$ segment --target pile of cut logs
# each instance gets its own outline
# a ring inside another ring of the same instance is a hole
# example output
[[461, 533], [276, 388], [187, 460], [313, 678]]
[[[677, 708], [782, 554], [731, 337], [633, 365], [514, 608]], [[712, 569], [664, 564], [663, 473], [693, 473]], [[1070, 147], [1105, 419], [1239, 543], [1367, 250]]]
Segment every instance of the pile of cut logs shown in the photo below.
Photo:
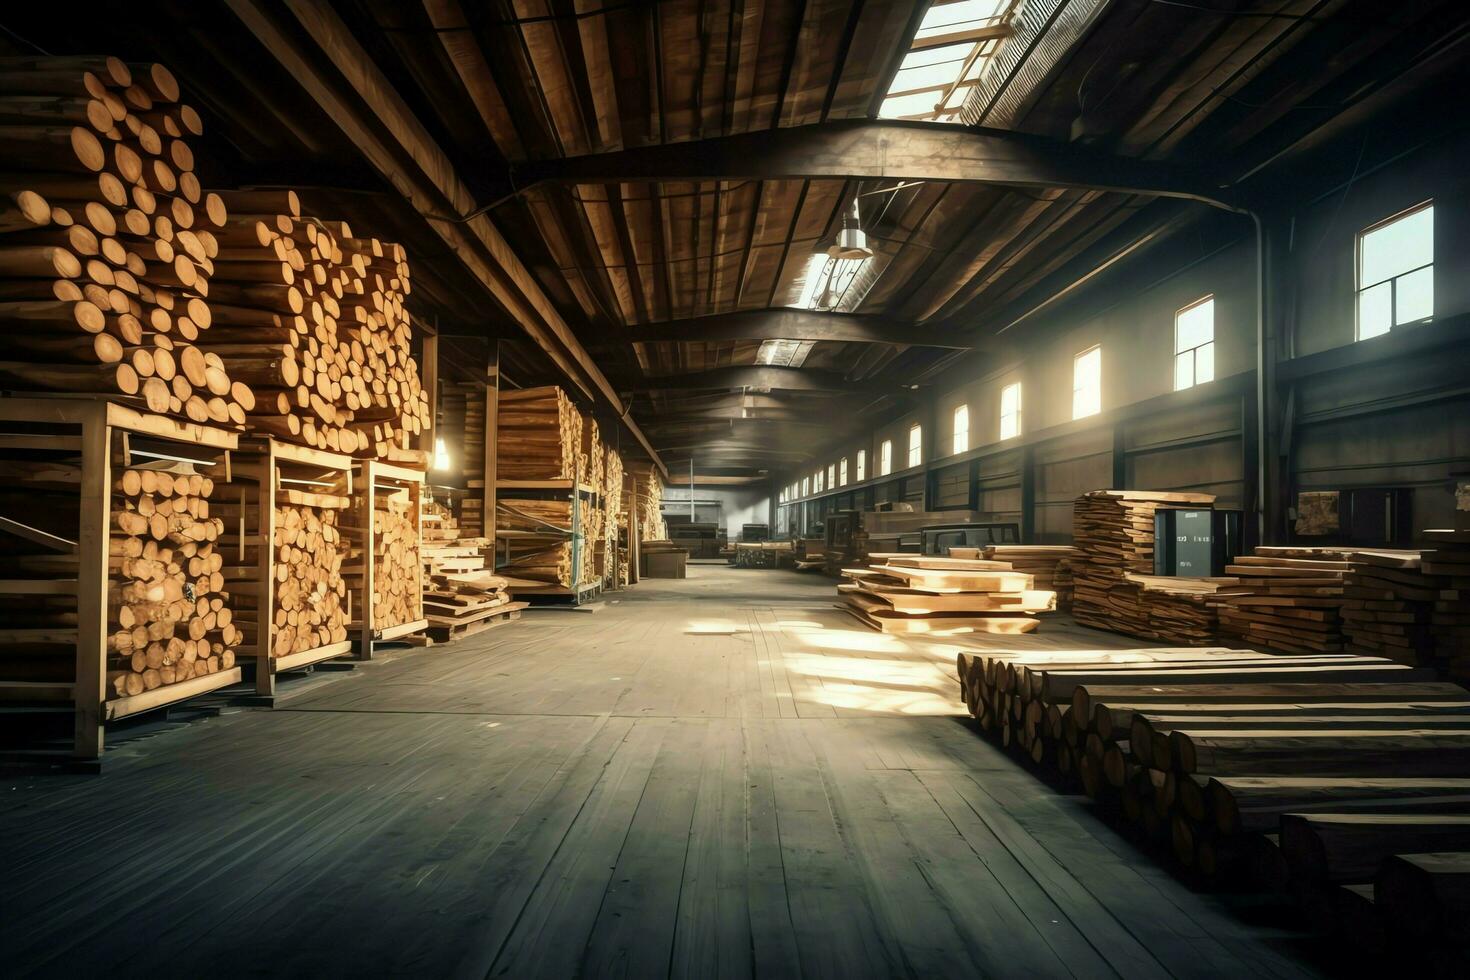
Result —
[[837, 586], [842, 608], [866, 625], [886, 633], [925, 633], [946, 635], [973, 632], [1016, 634], [1034, 631], [1039, 623], [1033, 614], [1055, 609], [1055, 592], [1035, 589], [1032, 575], [1013, 571], [1008, 562], [965, 558], [889, 554], [868, 556], [876, 563], [864, 569], [842, 569], [842, 574], [848, 581]]
[[220, 196], [202, 192], [188, 138], [203, 133], [199, 114], [181, 101], [178, 82], [162, 64], [128, 66], [116, 58], [14, 57], [0, 61], [0, 136], [6, 150], [0, 182], [0, 320], [7, 328], [6, 360], [0, 362], [0, 385], [8, 389], [102, 394], [138, 398], [153, 412], [239, 426], [256, 404], [252, 390], [204, 340], [217, 312], [205, 301], [229, 243], [226, 207]]
[[580, 413], [559, 387], [545, 386], [536, 388], [503, 390], [499, 393], [497, 420], [497, 477], [502, 480], [575, 480], [580, 478], [579, 459], [582, 443], [583, 421]]
[[[361, 595], [359, 617], [370, 607], [374, 629], [386, 628], [422, 619], [422, 567], [420, 553], [419, 506], [417, 488], [407, 487], [391, 490], [379, 487], [373, 495], [373, 513], [365, 516], [366, 493], [355, 501], [354, 524], [344, 536], [349, 545], [348, 563], [343, 567], [347, 588]], [[363, 531], [370, 519], [373, 535], [373, 589], [371, 596], [363, 594]]]
[[220, 195], [234, 213], [216, 234], [220, 245], [208, 289], [214, 325], [207, 347], [222, 356], [234, 374], [254, 386], [257, 404], [250, 417], [251, 428], [302, 444], [354, 456], [382, 458], [407, 435], [417, 435], [428, 423], [429, 404], [410, 353], [411, 326], [403, 305], [410, 290], [409, 268], [403, 247], [371, 238], [357, 238], [345, 223], [305, 216], [293, 191], [231, 191]]
[[210, 516], [209, 503], [214, 481], [196, 473], [158, 469], [128, 469], [116, 480], [109, 564], [116, 571], [109, 586], [109, 603], [116, 628], [108, 640], [112, 659], [108, 677], [114, 696], [128, 696], [233, 667], [241, 633], [235, 625], [222, 573], [223, 557], [214, 547], [222, 529], [222, 520]]
[[[1430, 925], [1464, 913], [1453, 878], [1470, 864], [1463, 855], [1431, 859], [1395, 856], [1470, 849], [1470, 693], [1454, 684], [1428, 682], [1426, 672], [1377, 657], [1177, 648], [1104, 651], [960, 653], [957, 667], [962, 698], [981, 729], [1066, 783], [1076, 783], [1110, 815], [1203, 883], [1254, 881], [1261, 888], [1290, 890], [1322, 923], [1339, 918], [1346, 904], [1361, 914], [1340, 922], [1370, 941], [1407, 928], [1422, 941], [1458, 942]], [[1421, 914], [1417, 925], [1406, 925], [1403, 891], [1412, 890]]]

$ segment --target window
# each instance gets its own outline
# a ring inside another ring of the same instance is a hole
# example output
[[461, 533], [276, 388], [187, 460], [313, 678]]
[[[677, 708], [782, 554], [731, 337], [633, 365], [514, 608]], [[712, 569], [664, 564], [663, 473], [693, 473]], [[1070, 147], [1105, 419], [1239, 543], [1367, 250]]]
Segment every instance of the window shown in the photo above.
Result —
[[960, 405], [953, 410], [953, 430], [952, 453], [957, 454], [965, 452], [969, 449], [969, 414], [967, 405]]
[[1431, 318], [1434, 312], [1433, 279], [1433, 204], [1427, 203], [1359, 233], [1357, 253], [1357, 340], [1383, 335], [1396, 326]]
[[879, 117], [959, 123], [961, 108], [985, 69], [1001, 49], [1012, 32], [1009, 20], [1018, 0], [957, 0], [929, 5], [917, 30], [905, 47], [906, 55], [886, 92]]
[[1101, 407], [1101, 347], [1094, 347], [1077, 355], [1074, 360], [1073, 405], [1073, 418], [1077, 419], [1099, 413]]
[[819, 493], [823, 491], [823, 472], [819, 469], [815, 474], [813, 478], [813, 488], [814, 492]]
[[835, 464], [829, 464], [826, 476], [826, 484], [829, 489], [837, 487], [836, 478], [836, 469]]
[[855, 477], [858, 483], [866, 479], [866, 450], [860, 450], [857, 455]]
[[999, 439], [1004, 440], [1013, 438], [1019, 435], [1021, 430], [1021, 384], [1017, 382], [1003, 386], [1001, 393], [1000, 416], [1000, 426]]
[[809, 478], [802, 478], [802, 488], [801, 493], [803, 497], [807, 496], [809, 493]]
[[915, 424], [909, 429], [908, 442], [907, 467], [919, 466], [922, 461], [922, 430], [920, 425]]
[[838, 472], [840, 486], [846, 486], [848, 482], [848, 459], [845, 457], [840, 460]]
[[1208, 296], [1176, 312], [1175, 322], [1175, 357], [1174, 370], [1176, 391], [1212, 381], [1214, 377], [1214, 301], [1212, 296]]
[[889, 475], [892, 471], [892, 440], [884, 440], [880, 446], [879, 476]]

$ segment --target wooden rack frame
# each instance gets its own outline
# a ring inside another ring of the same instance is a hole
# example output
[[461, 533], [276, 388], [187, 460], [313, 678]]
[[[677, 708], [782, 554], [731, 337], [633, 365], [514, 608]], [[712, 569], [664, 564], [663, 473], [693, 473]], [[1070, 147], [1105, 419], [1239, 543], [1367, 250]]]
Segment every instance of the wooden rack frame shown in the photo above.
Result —
[[[255, 664], [255, 693], [262, 699], [274, 699], [277, 675], [348, 654], [354, 645], [351, 638], [280, 657], [273, 657], [276, 571], [275, 524], [279, 493], [294, 489], [292, 483], [308, 485], [340, 478], [351, 496], [353, 488], [355, 460], [348, 456], [304, 447], [269, 437], [259, 440], [247, 440], [241, 448], [234, 474], [236, 480], [255, 483], [249, 490], [241, 488], [241, 502], [249, 508], [253, 522], [243, 512], [230, 529], [237, 535], [238, 553], [242, 560], [246, 546], [253, 543], [256, 548], [254, 587], [257, 605], [253, 660]], [[351, 592], [346, 597], [348, 621], [351, 616]]]
[[415, 619], [399, 624], [380, 626], [374, 622], [375, 615], [371, 598], [374, 590], [376, 538], [372, 520], [377, 494], [381, 488], [392, 491], [406, 490], [410, 493], [416, 540], [422, 541], [422, 506], [426, 483], [426, 473], [374, 460], [359, 461], [354, 509], [364, 517], [356, 534], [361, 536], [362, 567], [360, 592], [353, 604], [358, 611], [358, 620], [349, 630], [357, 634], [356, 660], [371, 660], [374, 643], [400, 639], [423, 631], [428, 625], [423, 613], [423, 565], [421, 557], [416, 557], [414, 565], [417, 582], [414, 591], [418, 598], [418, 614]]
[[[496, 483], [497, 499], [508, 491], [519, 497], [546, 499], [571, 499], [573, 504], [570, 508], [570, 527], [561, 529], [571, 541], [571, 565], [573, 577], [570, 587], [556, 585], [532, 586], [512, 586], [510, 590], [514, 596], [546, 597], [556, 601], [566, 599], [576, 606], [591, 600], [602, 592], [603, 579], [582, 580], [582, 549], [593, 546], [582, 530], [579, 498], [591, 498], [593, 506], [598, 506], [600, 494], [597, 489], [589, 485], [566, 479], [554, 480], [501, 480]], [[498, 519], [494, 546], [496, 570], [503, 571], [511, 568], [501, 554], [501, 541], [507, 541], [518, 532], [500, 528]]]
[[[74, 594], [77, 602], [76, 630], [46, 630], [46, 639], [63, 638], [75, 641], [75, 669], [72, 683], [0, 681], [0, 703], [72, 703], [74, 719], [73, 758], [97, 761], [103, 752], [106, 722], [169, 705], [240, 682], [241, 671], [238, 666], [130, 696], [109, 698], [107, 651], [109, 631], [109, 539], [113, 508], [113, 455], [117, 451], [126, 463], [132, 458], [138, 436], [211, 452], [224, 467], [220, 482], [229, 480], [232, 453], [238, 446], [238, 434], [230, 431], [145, 413], [106, 400], [79, 398], [0, 398], [0, 450], [68, 450], [81, 457], [80, 516], [75, 542], [46, 535], [49, 547], [76, 557], [76, 579], [14, 579], [0, 582], [0, 595]], [[7, 518], [6, 530], [39, 542], [40, 532]], [[51, 427], [76, 433], [50, 434]]]

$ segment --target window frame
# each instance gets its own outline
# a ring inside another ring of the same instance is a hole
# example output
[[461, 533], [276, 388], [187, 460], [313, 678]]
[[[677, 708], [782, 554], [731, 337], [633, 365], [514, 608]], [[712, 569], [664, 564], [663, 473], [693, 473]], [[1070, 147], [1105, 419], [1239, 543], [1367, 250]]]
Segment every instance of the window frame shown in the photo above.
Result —
[[828, 465], [826, 472], [826, 484], [829, 489], [835, 489], [837, 485], [836, 480], [836, 463]]
[[[1355, 238], [1354, 261], [1354, 342], [1386, 335], [1400, 327], [1432, 321], [1435, 315], [1432, 307], [1429, 315], [1415, 320], [1397, 322], [1397, 280], [1425, 269], [1431, 270], [1431, 290], [1433, 285], [1433, 271], [1435, 264], [1433, 226], [1431, 222], [1430, 251], [1430, 260], [1427, 264], [1416, 267], [1384, 280], [1366, 284], [1362, 282], [1363, 247], [1365, 238], [1373, 232], [1425, 210], [1434, 208], [1435, 199], [1431, 197], [1373, 223], [1359, 231]], [[1361, 301], [1362, 293], [1388, 282], [1390, 290], [1390, 322], [1386, 331], [1366, 337], [1362, 336]]]
[[862, 482], [867, 478], [866, 469], [867, 458], [865, 449], [858, 451], [857, 456], [855, 472], [856, 476], [856, 482]]
[[[952, 455], [956, 455], [970, 451], [970, 416], [968, 403], [962, 403], [953, 407], [952, 416]], [[959, 425], [962, 414], [964, 422], [963, 428]]]
[[839, 462], [838, 469], [839, 486], [846, 486], [848, 483], [849, 468], [848, 464], [849, 462], [848, 457], [842, 457]]
[[[1074, 355], [1074, 367], [1072, 389], [1072, 417], [1074, 421], [1100, 414], [1102, 410], [1102, 344], [1095, 344]], [[1078, 395], [1085, 389], [1078, 387], [1078, 370], [1082, 360], [1093, 353], [1097, 354], [1096, 389], [1096, 404], [1092, 411], [1078, 413]]]
[[[1174, 350], [1171, 362], [1174, 372], [1174, 391], [1181, 391], [1213, 382], [1216, 376], [1214, 366], [1215, 324], [1214, 305], [1216, 294], [1210, 293], [1176, 311], [1174, 319]], [[1183, 350], [1179, 349], [1180, 341], [1180, 319], [1186, 314], [1206, 304], [1211, 304], [1209, 340]], [[1211, 377], [1200, 381], [1198, 363], [1199, 351], [1206, 346], [1212, 347], [1211, 366]], [[1178, 376], [1178, 358], [1187, 353], [1191, 355], [1191, 381], [1189, 385], [1180, 386]]]
[[[999, 427], [998, 432], [1000, 441], [1006, 441], [1020, 436], [1022, 421], [1022, 382], [1016, 381], [1002, 386], [1000, 396]], [[1013, 389], [1016, 393], [1016, 403], [1013, 415], [1007, 416], [1005, 409], [1005, 401], [1006, 393]], [[1015, 429], [1011, 434], [1006, 434], [1006, 418], [1014, 418]]]
[[884, 439], [880, 445], [879, 457], [879, 471], [878, 476], [886, 476], [892, 474], [892, 466], [893, 444], [892, 439]]
[[923, 464], [923, 432], [921, 423], [914, 423], [909, 427], [906, 458], [907, 468], [913, 468]]

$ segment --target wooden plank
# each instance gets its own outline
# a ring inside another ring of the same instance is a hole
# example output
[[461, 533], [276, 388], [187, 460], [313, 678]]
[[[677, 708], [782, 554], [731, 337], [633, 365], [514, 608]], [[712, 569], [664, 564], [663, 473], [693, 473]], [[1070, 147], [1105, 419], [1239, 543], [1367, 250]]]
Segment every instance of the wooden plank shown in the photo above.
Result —
[[175, 703], [241, 682], [242, 668], [235, 667], [169, 685], [165, 685], [142, 694], [107, 701], [105, 708], [106, 720], [115, 720]]
[[353, 644], [351, 640], [345, 640], [340, 642], [273, 659], [274, 671], [279, 673], [312, 665], [322, 661], [342, 656], [350, 652]]

